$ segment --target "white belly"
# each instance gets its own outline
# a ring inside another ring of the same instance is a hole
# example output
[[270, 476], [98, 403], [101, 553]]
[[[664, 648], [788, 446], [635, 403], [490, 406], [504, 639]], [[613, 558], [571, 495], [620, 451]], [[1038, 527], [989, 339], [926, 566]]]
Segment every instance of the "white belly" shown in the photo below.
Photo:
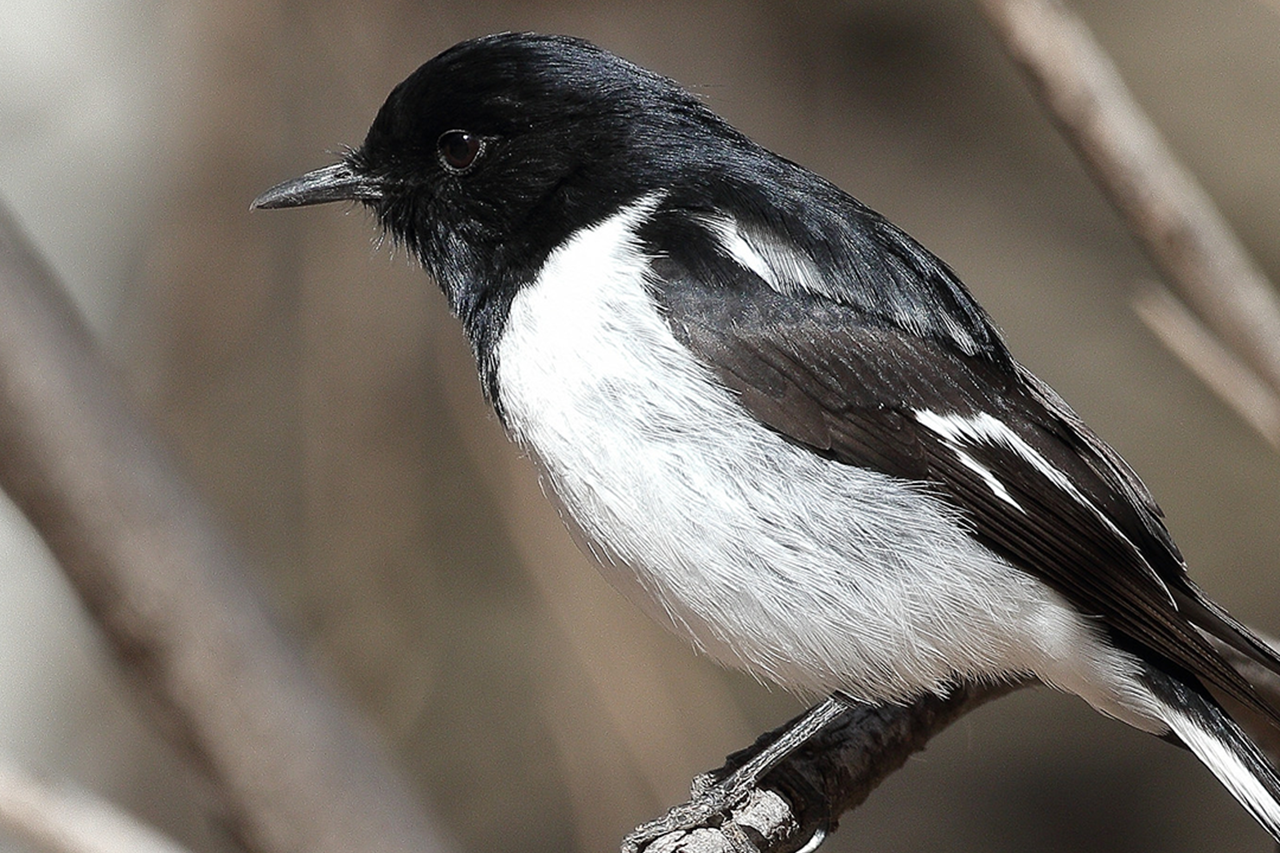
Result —
[[550, 486], [613, 584], [654, 617], [720, 661], [793, 689], [824, 692], [840, 689], [867, 700], [902, 699], [963, 678], [993, 678], [1033, 673], [1113, 712], [1130, 670], [1127, 661], [1103, 647], [1083, 620], [1056, 593], [972, 540], [953, 522], [955, 514], [916, 484], [827, 460], [787, 442], [752, 419], [672, 335], [644, 284], [649, 266], [629, 236], [652, 208], [644, 202], [577, 236], [549, 259], [536, 282], [517, 293], [497, 349], [499, 396], [511, 432], [540, 461]]

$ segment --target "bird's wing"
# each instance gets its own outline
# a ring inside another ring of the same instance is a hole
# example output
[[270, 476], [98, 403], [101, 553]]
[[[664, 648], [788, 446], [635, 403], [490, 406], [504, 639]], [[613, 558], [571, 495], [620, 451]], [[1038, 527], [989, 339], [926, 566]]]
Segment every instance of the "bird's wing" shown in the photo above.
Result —
[[728, 256], [711, 271], [680, 260], [687, 253], [667, 251], [653, 260], [654, 291], [676, 336], [729, 388], [752, 416], [790, 440], [837, 461], [920, 482], [962, 513], [976, 539], [1061, 593], [1084, 613], [1100, 617], [1121, 645], [1162, 658], [1275, 718], [1247, 682], [1218, 654], [1191, 621], [1275, 669], [1277, 657], [1205, 599], [1186, 578], [1183, 562], [1163, 525], [1159, 509], [1141, 482], [1054, 392], [1013, 361], [962, 352], [948, 343], [874, 320], [819, 294], [782, 292]]

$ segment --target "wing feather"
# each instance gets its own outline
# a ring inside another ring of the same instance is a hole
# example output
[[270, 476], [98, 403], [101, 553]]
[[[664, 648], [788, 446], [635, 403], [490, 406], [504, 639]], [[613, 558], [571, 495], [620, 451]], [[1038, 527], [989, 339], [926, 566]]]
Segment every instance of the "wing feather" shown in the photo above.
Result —
[[834, 460], [921, 482], [958, 510], [976, 539], [1054, 588], [1085, 613], [1100, 618], [1118, 643], [1147, 656], [1154, 654], [1280, 722], [1245, 679], [1216, 652], [1202, 632], [1215, 636], [1279, 672], [1280, 658], [1202, 595], [1186, 576], [1183, 560], [1165, 529], [1160, 510], [1137, 476], [1054, 392], [1000, 350], [974, 353], [865, 314], [819, 293], [783, 293], [725, 254], [718, 268], [708, 270], [704, 244], [699, 268], [676, 252], [654, 259], [655, 293], [676, 335], [717, 375], [754, 417], [790, 440]]

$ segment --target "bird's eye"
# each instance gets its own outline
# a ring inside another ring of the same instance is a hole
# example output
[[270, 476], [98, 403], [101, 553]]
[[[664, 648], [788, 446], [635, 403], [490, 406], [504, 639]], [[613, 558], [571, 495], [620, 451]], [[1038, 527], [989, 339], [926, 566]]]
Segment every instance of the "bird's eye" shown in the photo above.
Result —
[[441, 158], [446, 167], [456, 172], [464, 171], [472, 166], [483, 149], [483, 140], [479, 136], [463, 130], [450, 130], [441, 135], [437, 144]]

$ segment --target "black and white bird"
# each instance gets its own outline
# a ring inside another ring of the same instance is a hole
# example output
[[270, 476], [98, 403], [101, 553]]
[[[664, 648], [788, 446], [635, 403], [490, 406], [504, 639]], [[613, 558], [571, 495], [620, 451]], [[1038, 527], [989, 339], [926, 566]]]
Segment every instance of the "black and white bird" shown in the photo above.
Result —
[[532, 453], [571, 524], [613, 584], [654, 618], [718, 661], [803, 693], [836, 693], [871, 703], [897, 702], [965, 683], [1031, 678], [1081, 697], [1105, 714], [1187, 746], [1276, 838], [1280, 839], [1280, 776], [1218, 700], [1231, 701], [1276, 724], [1280, 716], [1216, 649], [1210, 638], [1279, 673], [1280, 657], [1196, 588], [1149, 492], [1132, 470], [1048, 387], [1014, 359], [992, 322], [949, 267], [897, 227], [828, 181], [750, 141], [677, 84], [577, 38], [504, 33], [460, 43], [423, 65], [390, 93], [362, 144], [339, 162], [268, 190], [253, 205], [268, 208], [358, 199], [434, 276], [471, 340], [486, 394], [512, 438]]

